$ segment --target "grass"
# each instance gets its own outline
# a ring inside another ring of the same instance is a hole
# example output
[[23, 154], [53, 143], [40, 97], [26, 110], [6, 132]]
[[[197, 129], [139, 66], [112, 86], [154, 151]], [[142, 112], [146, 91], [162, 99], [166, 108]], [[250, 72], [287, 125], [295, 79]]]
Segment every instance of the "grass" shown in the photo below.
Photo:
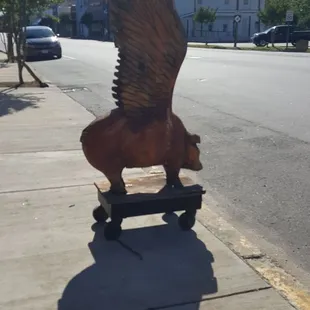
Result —
[[[209, 49], [213, 49], [232, 50], [254, 51], [273, 52], [297, 52], [295, 47], [291, 46], [289, 46], [287, 50], [285, 46], [279, 46], [271, 47], [273, 46], [267, 47], [255, 47], [257, 46], [249, 47], [233, 47], [233, 43], [232, 42], [232, 46], [212, 45], [208, 44], [194, 44], [188, 43], [188, 46], [191, 47]], [[307, 53], [310, 53], [310, 49], [308, 47]]]

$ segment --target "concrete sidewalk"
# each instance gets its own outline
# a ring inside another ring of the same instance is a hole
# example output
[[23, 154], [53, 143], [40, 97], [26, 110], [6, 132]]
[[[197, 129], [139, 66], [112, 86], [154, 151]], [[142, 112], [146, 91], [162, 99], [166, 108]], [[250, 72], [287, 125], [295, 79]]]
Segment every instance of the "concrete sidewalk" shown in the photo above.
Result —
[[[287, 310], [293, 308], [248, 266], [198, 222], [192, 232], [181, 232], [176, 223], [176, 216], [171, 216], [168, 224], [159, 216], [145, 216], [123, 220], [122, 243], [105, 241], [100, 227], [93, 225], [92, 210], [98, 203], [93, 181], [103, 180], [103, 176], [92, 168], [86, 161], [80, 149], [79, 138], [82, 128], [92, 120], [93, 116], [55, 87], [45, 88], [23, 88], [16, 90], [1, 90], [0, 139], [0, 246], [1, 250], [0, 261], [0, 308], [10, 310], [100, 310], [139, 310], [168, 308], [174, 310], [195, 310], [200, 309], [237, 310]], [[126, 180], [147, 175], [141, 168], [125, 171]]]
[[[0, 87], [10, 86], [10, 84], [14, 83], [18, 84], [18, 73], [17, 64], [15, 63], [5, 63], [4, 61], [6, 60], [6, 56], [4, 53], [0, 52]], [[34, 80], [26, 69], [24, 69], [23, 72], [24, 82], [27, 83], [34, 82]]]

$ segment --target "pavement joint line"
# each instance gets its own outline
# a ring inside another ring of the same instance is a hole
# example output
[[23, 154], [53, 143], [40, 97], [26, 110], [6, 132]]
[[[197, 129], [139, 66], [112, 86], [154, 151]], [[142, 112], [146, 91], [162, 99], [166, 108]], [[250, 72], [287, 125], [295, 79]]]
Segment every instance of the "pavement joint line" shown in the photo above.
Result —
[[67, 185], [51, 187], [38, 188], [26, 189], [16, 190], [0, 191], [0, 195], [9, 194], [21, 193], [26, 192], [44, 191], [48, 190], [61, 189], [79, 187], [84, 187], [93, 185], [93, 183], [82, 183], [84, 184]]
[[0, 155], [4, 155], [27, 154], [48, 153], [53, 152], [64, 152], [77, 151], [81, 151], [81, 148], [75, 148], [73, 149], [64, 149], [58, 150], [60, 149], [46, 151], [46, 150], [28, 151], [23, 151], [5, 152], [0, 152]]
[[[61, 189], [78, 187], [82, 187], [93, 186], [94, 183], [93, 182], [91, 183], [87, 183], [68, 185], [57, 186], [47, 187], [37, 188], [25, 189], [15, 190], [1, 191], [0, 189], [0, 195], [27, 192], [44, 191], [48, 190]], [[141, 173], [133, 174], [137, 177], [140, 177], [137, 175], [142, 175], [144, 176], [143, 172], [146, 173], [141, 169], [142, 170]]]
[[173, 307], [180, 306], [188, 305], [201, 302], [215, 300], [228, 298], [234, 296], [242, 295], [246, 294], [253, 293], [266, 290], [272, 289], [271, 285], [270, 287], [265, 287], [237, 292], [226, 294], [221, 295], [212, 297], [207, 297], [199, 300], [186, 302], [181, 303], [177, 303], [164, 306], [147, 308], [146, 310], [157, 310], [173, 308]]
[[75, 60], [76, 58], [70, 56], [64, 55], [63, 56], [63, 57], [68, 59]]

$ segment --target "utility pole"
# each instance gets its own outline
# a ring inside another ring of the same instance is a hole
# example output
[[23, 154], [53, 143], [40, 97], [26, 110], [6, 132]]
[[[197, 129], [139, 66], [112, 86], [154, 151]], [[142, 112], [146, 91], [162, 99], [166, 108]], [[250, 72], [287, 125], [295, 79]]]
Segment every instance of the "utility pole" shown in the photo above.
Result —
[[[192, 34], [193, 38], [196, 34], [196, 24], [195, 20], [193, 24]], [[197, 0], [193, 0], [194, 4], [194, 15], [197, 11]]]
[[[261, 24], [260, 17], [258, 20], [258, 32], [260, 32]], [[258, 0], [258, 12], [260, 12], [261, 8], [261, 0]]]
[[239, 0], [236, 0], [236, 14], [235, 14], [233, 23], [234, 27], [234, 45], [235, 49], [237, 47], [238, 35], [238, 25], [240, 21], [241, 20], [236, 19], [237, 16], [241, 16], [239, 14]]
[[110, 42], [111, 38], [110, 22], [110, 12], [109, 1], [106, 1], [106, 8], [107, 12], [106, 17], [106, 23], [107, 33], [108, 39]]

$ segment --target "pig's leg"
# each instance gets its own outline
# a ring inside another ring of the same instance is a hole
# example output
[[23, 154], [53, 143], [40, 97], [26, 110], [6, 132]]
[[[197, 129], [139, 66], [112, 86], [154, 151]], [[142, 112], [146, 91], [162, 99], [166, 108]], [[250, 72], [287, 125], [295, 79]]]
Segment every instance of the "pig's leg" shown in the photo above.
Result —
[[125, 186], [125, 183], [122, 177], [121, 172], [117, 173], [109, 174], [106, 174], [106, 176], [110, 182], [111, 186], [110, 187], [110, 192], [117, 195], [123, 195], [127, 193]]
[[176, 167], [168, 165], [164, 165], [164, 167], [166, 174], [166, 187], [173, 188], [171, 187], [178, 188], [182, 188], [184, 187], [179, 177], [180, 169], [179, 167]]

